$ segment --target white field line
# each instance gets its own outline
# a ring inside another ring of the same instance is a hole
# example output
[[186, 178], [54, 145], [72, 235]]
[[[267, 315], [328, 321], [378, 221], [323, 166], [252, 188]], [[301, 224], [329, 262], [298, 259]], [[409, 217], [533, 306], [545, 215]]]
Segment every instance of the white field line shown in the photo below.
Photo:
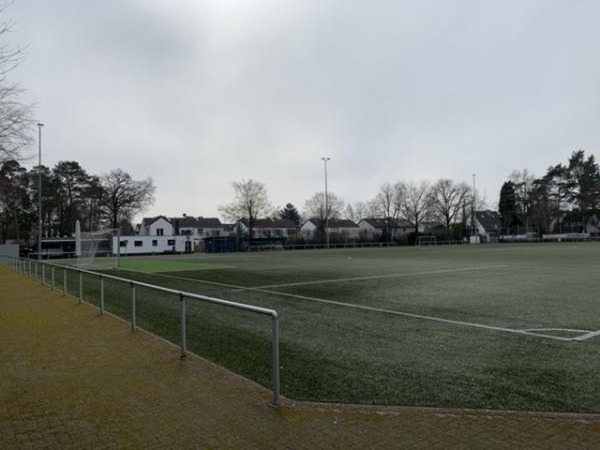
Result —
[[586, 340], [595, 337], [600, 336], [600, 330], [596, 331], [594, 331], [578, 336], [572, 339], [579, 342], [580, 341]]
[[192, 278], [172, 276], [164, 274], [159, 275], [163, 277], [197, 282], [242, 290], [253, 291], [278, 296], [293, 298], [321, 303], [363, 310], [383, 313], [451, 324], [456, 325], [483, 329], [493, 331], [505, 332], [515, 334], [526, 335], [541, 338], [545, 338], [562, 341], [572, 341], [574, 339], [522, 330], [506, 328], [469, 322], [448, 319], [432, 316], [410, 313], [406, 312], [353, 304], [318, 298], [274, 291], [258, 287], [254, 288], [222, 283], [206, 281]]
[[571, 341], [573, 339], [557, 336], [531, 332], [524, 330], [513, 329], [488, 325], [448, 319], [437, 317], [380, 308], [346, 303], [293, 294], [285, 293], [258, 288], [248, 290], [276, 295], [300, 299], [327, 304], [340, 306], [364, 310], [408, 317], [439, 322], [463, 326], [510, 333], [539, 337], [563, 341]]
[[398, 273], [381, 275], [365, 276], [331, 279], [317, 280], [301, 282], [276, 284], [251, 287], [242, 287], [238, 290], [270, 289], [272, 288], [289, 287], [329, 283], [348, 282], [370, 280], [390, 278], [409, 277], [415, 276], [447, 274], [456, 273], [503, 268], [507, 267], [507, 265], [495, 265], [491, 266], [485, 266], [457, 269], [448, 269], [432, 271], [405, 273]]
[[[175, 276], [162, 273], [154, 273], [153, 276], [157, 276], [167, 278], [182, 280], [187, 281], [191, 281], [196, 283], [212, 285], [222, 287], [230, 288], [236, 290], [243, 290], [248, 288], [241, 286], [205, 280], [194, 278]], [[142, 271], [138, 273], [143, 273]]]

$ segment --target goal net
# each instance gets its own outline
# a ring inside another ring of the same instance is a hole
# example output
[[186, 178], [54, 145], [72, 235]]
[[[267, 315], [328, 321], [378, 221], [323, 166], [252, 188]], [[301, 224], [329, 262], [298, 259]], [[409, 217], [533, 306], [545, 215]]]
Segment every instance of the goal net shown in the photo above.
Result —
[[417, 241], [417, 245], [420, 246], [424, 246], [437, 245], [437, 240], [436, 236], [418, 236]]
[[119, 236], [119, 229], [105, 229], [94, 231], [82, 231], [76, 234], [76, 245], [77, 267], [99, 269], [114, 268], [118, 266], [118, 248], [113, 253], [113, 236]]

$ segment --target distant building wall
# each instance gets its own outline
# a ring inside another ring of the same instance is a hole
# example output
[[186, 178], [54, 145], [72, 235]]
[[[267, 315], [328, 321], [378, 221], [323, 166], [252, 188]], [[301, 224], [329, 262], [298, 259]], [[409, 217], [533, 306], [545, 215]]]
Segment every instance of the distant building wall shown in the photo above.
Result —
[[[191, 252], [192, 248], [189, 236], [142, 236], [137, 235], [133, 236], [120, 236], [120, 244], [118, 244], [118, 237], [113, 237], [113, 254], [117, 254], [117, 247], [120, 255], [163, 253], [178, 253]], [[185, 243], [189, 243], [187, 247]]]
[[0, 257], [4, 256], [5, 257], [18, 257], [19, 255], [19, 245], [15, 244], [3, 244], [1, 245], [0, 246]]

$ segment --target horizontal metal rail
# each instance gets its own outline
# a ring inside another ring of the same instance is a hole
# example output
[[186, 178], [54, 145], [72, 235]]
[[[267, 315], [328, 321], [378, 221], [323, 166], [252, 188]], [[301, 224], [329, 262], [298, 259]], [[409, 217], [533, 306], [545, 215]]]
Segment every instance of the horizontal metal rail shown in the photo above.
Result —
[[[51, 288], [54, 288], [54, 272], [56, 268], [63, 269], [63, 291], [67, 294], [66, 272], [71, 271], [79, 273], [79, 301], [83, 301], [83, 274], [87, 274], [100, 280], [100, 313], [104, 313], [104, 280], [112, 280], [131, 285], [131, 320], [132, 330], [136, 329], [136, 287], [142, 287], [177, 296], [180, 302], [181, 355], [185, 357], [186, 349], [186, 307], [185, 300], [190, 299], [267, 316], [271, 317], [272, 321], [271, 339], [272, 343], [272, 387], [273, 393], [272, 404], [278, 406], [280, 402], [280, 380], [279, 343], [280, 339], [279, 332], [279, 317], [276, 310], [238, 302], [231, 301], [164, 287], [116, 276], [70, 266], [36, 260], [20, 259], [12, 257], [1, 257], [0, 262], [4, 261], [9, 266], [19, 272], [37, 279], [47, 285], [45, 274], [46, 266], [51, 267], [52, 279]], [[41, 280], [38, 272], [41, 268]]]

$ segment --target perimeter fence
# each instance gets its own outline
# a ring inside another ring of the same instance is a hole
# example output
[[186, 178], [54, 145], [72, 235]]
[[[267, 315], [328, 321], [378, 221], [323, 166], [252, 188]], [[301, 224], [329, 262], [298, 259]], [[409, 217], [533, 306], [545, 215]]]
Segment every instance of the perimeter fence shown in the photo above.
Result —
[[[149, 296], [151, 292], [159, 294], [161, 302], [165, 301], [165, 294], [179, 302], [177, 317], [162, 317], [165, 323], [171, 322], [174, 328], [178, 328], [178, 337], [160, 334], [174, 343], [178, 339], [182, 357], [186, 357], [189, 327], [188, 320], [190, 316], [188, 309], [199, 303], [213, 305], [219, 308], [228, 308], [271, 318], [271, 371], [272, 405], [280, 406], [280, 365], [279, 348], [280, 344], [279, 319], [277, 311], [252, 305], [225, 300], [155, 285], [80, 268], [51, 263], [46, 261], [18, 258], [0, 255], [0, 264], [10, 267], [17, 272], [35, 279], [53, 289], [59, 289], [66, 295], [71, 295], [84, 302], [97, 306], [102, 316], [107, 310], [106, 298], [108, 289], [112, 296], [119, 295], [122, 307], [113, 302], [110, 312], [130, 322], [132, 332], [138, 328], [147, 329], [138, 325], [139, 314], [137, 310], [139, 305], [141, 292]], [[120, 284], [120, 288], [116, 287], [116, 283]]]

